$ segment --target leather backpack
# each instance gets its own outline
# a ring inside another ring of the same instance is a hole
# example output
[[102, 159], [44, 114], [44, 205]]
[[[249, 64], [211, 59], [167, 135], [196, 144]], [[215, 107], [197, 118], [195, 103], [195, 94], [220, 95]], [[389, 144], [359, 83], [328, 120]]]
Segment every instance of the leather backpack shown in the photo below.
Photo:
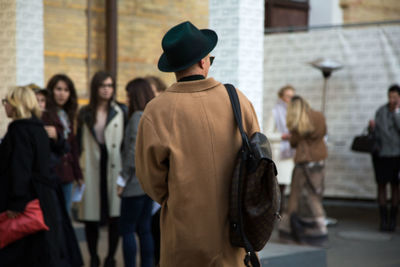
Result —
[[247, 251], [244, 261], [246, 266], [260, 267], [260, 263], [255, 252], [262, 249], [270, 238], [276, 219], [281, 217], [279, 216], [280, 198], [280, 191], [276, 176], [277, 170], [271, 156], [271, 150], [269, 142], [266, 136], [258, 131], [249, 139], [243, 128], [240, 104], [236, 90], [233, 85], [224, 84], [228, 92], [237, 124], [242, 138], [243, 143], [238, 155], [232, 177], [229, 206], [230, 238], [230, 242], [233, 246], [242, 247]]

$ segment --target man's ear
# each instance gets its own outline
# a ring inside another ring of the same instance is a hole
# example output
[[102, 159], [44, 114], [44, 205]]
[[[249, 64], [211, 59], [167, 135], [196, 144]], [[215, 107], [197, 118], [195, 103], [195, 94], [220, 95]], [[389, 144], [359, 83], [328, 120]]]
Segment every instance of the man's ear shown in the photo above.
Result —
[[198, 62], [199, 67], [202, 69], [206, 68], [205, 67], [206, 62], [204, 58], [202, 59]]

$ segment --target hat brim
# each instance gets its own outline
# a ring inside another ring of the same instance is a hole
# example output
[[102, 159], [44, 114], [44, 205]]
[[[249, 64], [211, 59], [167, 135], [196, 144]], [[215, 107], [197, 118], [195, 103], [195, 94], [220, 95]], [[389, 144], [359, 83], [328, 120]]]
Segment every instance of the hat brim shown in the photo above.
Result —
[[208, 41], [206, 46], [204, 49], [203, 53], [201, 53], [196, 57], [189, 61], [187, 63], [180, 66], [171, 66], [168, 61], [166, 56], [164, 52], [159, 59], [158, 64], [158, 68], [160, 71], [167, 72], [175, 72], [183, 70], [193, 65], [208, 55], [215, 47], [218, 41], [218, 37], [216, 33], [212, 30], [206, 29], [202, 29], [201, 32], [206, 36]]

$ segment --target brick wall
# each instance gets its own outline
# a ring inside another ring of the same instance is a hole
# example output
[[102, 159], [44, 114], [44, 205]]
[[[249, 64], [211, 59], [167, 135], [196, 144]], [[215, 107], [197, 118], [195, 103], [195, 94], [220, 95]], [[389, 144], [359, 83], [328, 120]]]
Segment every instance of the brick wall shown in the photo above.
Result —
[[379, 21], [396, 20], [400, 20], [400, 1], [396, 0], [341, 0], [340, 2], [343, 12], [343, 22], [346, 23], [370, 22]]
[[[132, 0], [119, 0], [118, 5], [118, 97], [122, 100], [125, 96], [124, 87], [128, 81], [138, 76], [142, 76], [151, 74], [160, 76], [169, 84], [174, 81], [174, 76], [170, 74], [165, 74], [158, 71], [157, 66], [158, 59], [162, 52], [161, 45], [161, 38], [169, 28], [178, 23], [189, 19], [200, 28], [208, 27], [208, 1], [201, 1], [189, 0], [185, 1], [167, 0], [136, 1]], [[57, 0], [44, 0], [45, 44], [45, 78], [46, 82], [53, 74], [60, 72], [65, 73], [73, 79], [78, 90], [80, 98], [87, 98], [87, 31], [86, 0], [78, 0], [63, 1]], [[92, 76], [94, 72], [103, 68], [105, 63], [105, 19], [104, 0], [92, 0], [92, 28], [91, 32], [92, 38]]]
[[[0, 34], [0, 60], [2, 63], [0, 66], [0, 99], [3, 99], [7, 93], [9, 86], [15, 85], [16, 81], [16, 2], [13, 0], [2, 0], [0, 3], [0, 23], [1, 27]], [[5, 111], [1, 104], [0, 111], [0, 138], [2, 138], [6, 130], [9, 121], [6, 116]]]

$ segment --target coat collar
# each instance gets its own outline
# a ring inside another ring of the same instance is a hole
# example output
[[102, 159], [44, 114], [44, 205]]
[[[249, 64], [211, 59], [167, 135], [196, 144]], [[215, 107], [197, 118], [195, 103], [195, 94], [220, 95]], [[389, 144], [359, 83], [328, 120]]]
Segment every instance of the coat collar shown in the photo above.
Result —
[[13, 120], [10, 124], [16, 125], [18, 124], [25, 125], [30, 124], [39, 126], [43, 126], [43, 122], [35, 116], [33, 114], [33, 116], [29, 118], [17, 119]]
[[221, 83], [217, 81], [213, 78], [206, 78], [208, 79], [201, 80], [189, 81], [181, 82], [177, 82], [173, 84], [166, 90], [167, 92], [188, 93], [198, 92], [208, 90], [213, 88], [221, 84]]
[[[116, 108], [118, 107], [118, 104], [114, 101], [113, 100], [110, 104], [110, 106], [107, 117], [106, 124], [107, 125], [118, 113], [120, 109]], [[84, 121], [88, 124], [86, 125], [90, 125], [90, 121], [93, 120], [92, 115], [93, 114], [88, 111], [87, 111], [84, 117]]]
[[117, 105], [114, 101], [110, 103], [110, 107], [107, 118], [106, 125], [108, 125], [111, 120], [118, 114], [118, 110], [116, 109]]
[[202, 75], [189, 75], [191, 76], [187, 76], [182, 78], [178, 80], [178, 82], [191, 81], [199, 80], [203, 80], [206, 78]]
[[[105, 128], [106, 128], [112, 119], [120, 112], [122, 112], [122, 114], [124, 117], [124, 124], [125, 122], [125, 114], [121, 107], [114, 101], [113, 100], [110, 104], [110, 106], [107, 117], [106, 124]], [[90, 124], [90, 122], [93, 118], [92, 117], [91, 119], [92, 115], [89, 111], [86, 111], [86, 113], [83, 118], [84, 122], [89, 126]], [[97, 140], [96, 135], [94, 129], [94, 125], [91, 127], [89, 127], [91, 133], [95, 139], [96, 140]]]

